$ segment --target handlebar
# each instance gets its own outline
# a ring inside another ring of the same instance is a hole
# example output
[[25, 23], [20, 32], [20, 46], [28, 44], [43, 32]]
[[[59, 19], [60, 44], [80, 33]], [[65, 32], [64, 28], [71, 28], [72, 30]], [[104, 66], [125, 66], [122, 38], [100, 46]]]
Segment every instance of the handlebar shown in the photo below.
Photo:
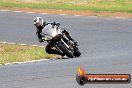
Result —
[[56, 25], [59, 26], [60, 24], [61, 23], [51, 22], [47, 22], [46, 25], [50, 24], [54, 26]]

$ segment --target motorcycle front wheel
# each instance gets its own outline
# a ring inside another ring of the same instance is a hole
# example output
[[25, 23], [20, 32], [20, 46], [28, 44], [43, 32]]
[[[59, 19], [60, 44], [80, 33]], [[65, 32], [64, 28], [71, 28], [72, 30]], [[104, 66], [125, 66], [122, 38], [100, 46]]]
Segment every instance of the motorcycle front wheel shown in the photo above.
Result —
[[79, 47], [74, 47], [74, 55], [75, 57], [79, 57], [81, 54], [81, 53], [78, 48]]
[[58, 43], [58, 47], [64, 54], [70, 58], [74, 58], [74, 57], [73, 53], [68, 50], [62, 43]]

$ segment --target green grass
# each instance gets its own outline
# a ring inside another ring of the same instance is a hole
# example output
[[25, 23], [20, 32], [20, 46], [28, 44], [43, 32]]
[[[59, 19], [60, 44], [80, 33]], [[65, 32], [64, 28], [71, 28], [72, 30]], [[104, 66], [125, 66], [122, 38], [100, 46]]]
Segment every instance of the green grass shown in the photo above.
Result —
[[70, 10], [85, 10], [97, 12], [100, 11], [104, 11], [119, 12], [125, 12], [132, 13], [132, 0], [1, 0], [0, 2], [0, 6], [3, 7], [10, 7], [25, 8], [43, 9], [55, 9]]
[[56, 57], [54, 56], [56, 55], [51, 54], [47, 54], [44, 49], [45, 48], [35, 46], [27, 45], [23, 46], [15, 44], [13, 45], [8, 44], [4, 44], [0, 43], [0, 64], [10, 63], [15, 62], [21, 62], [26, 61], [37, 60], [47, 58], [47, 59], [52, 58]]

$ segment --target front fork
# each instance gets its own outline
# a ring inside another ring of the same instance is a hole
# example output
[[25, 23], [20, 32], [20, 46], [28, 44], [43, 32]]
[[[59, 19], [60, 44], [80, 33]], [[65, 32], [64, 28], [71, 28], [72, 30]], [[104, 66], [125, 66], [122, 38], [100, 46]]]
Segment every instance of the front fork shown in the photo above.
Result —
[[[65, 43], [65, 42], [62, 38], [61, 41], [69, 50], [70, 47]], [[58, 48], [57, 44], [55, 46], [56, 49], [63, 53], [63, 51], [62, 51]], [[60, 41], [58, 42], [56, 43], [61, 43], [60, 42]]]
[[62, 43], [69, 49], [70, 47], [66, 44], [68, 43], [64, 43], [66, 42], [62, 39], [61, 38]]

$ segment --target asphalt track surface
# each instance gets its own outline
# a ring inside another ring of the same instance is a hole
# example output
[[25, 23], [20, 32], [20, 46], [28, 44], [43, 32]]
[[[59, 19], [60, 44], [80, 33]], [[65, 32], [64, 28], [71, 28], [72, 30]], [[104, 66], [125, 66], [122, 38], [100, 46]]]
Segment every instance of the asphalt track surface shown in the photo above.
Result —
[[37, 36], [36, 38], [33, 22], [34, 17], [39, 16], [43, 17], [45, 20], [52, 21], [56, 21], [61, 23], [61, 28], [64, 28], [68, 30], [71, 34], [78, 42], [80, 46], [79, 47], [82, 53], [81, 57], [72, 59], [50, 60], [41, 62], [22, 64], [12, 65], [0, 66], [0, 88], [132, 88], [132, 84], [87, 84], [81, 87], [81, 86], [77, 84], [75, 79], [77, 71], [77, 69], [80, 65], [85, 69], [87, 73], [104, 73], [102, 74], [109, 73], [127, 73], [132, 75], [132, 19], [124, 19], [109, 17], [92, 17], [80, 16], [60, 15], [40, 14], [18, 13], [10, 12], [6, 11], [8, 12], [0, 12], [0, 41], [12, 42], [17, 43], [24, 43], [29, 44], [46, 45], [44, 44], [40, 44], [37, 40]]

